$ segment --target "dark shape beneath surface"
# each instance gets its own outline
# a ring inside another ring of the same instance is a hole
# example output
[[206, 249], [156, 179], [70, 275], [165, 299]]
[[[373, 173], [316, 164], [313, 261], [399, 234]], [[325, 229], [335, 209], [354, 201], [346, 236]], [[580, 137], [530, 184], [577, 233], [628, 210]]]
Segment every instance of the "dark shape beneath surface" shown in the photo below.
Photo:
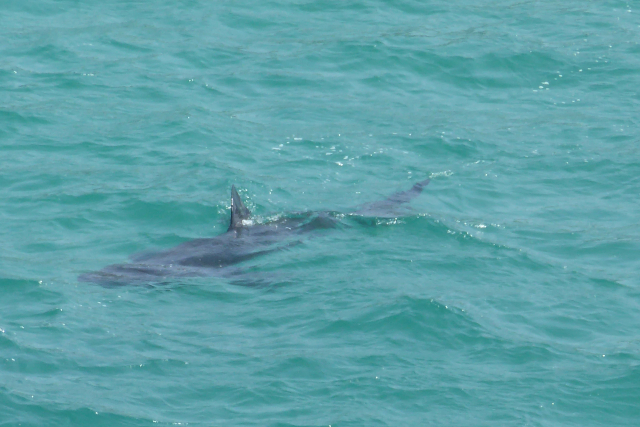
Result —
[[[234, 186], [231, 187], [231, 216], [228, 231], [216, 237], [191, 240], [167, 250], [156, 252], [146, 252], [133, 257], [130, 263], [110, 265], [97, 272], [86, 273], [79, 276], [79, 281], [96, 283], [105, 286], [142, 285], [162, 283], [174, 278], [215, 276], [224, 277], [236, 277], [241, 275], [241, 270], [235, 265], [262, 255], [285, 249], [300, 243], [301, 236], [320, 230], [336, 228], [340, 223], [340, 215], [333, 212], [308, 212], [293, 214], [267, 223], [253, 224], [250, 212], [243, 203]], [[429, 183], [428, 179], [415, 184], [410, 190], [396, 193], [384, 200], [368, 204], [355, 211], [353, 215], [364, 217], [385, 217], [398, 216], [400, 207], [419, 195], [424, 187]]]

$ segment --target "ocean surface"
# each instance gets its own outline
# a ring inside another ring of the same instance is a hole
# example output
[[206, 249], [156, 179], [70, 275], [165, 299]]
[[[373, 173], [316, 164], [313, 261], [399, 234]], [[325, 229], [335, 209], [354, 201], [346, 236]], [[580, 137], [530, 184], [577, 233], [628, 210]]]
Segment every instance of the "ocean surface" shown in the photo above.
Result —
[[[0, 12], [0, 426], [639, 426], [640, 416], [640, 3], [628, 1], [469, 1], [358, 0], [230, 1], [4, 0]], [[224, 276], [173, 279], [145, 286], [106, 287], [77, 280], [80, 275], [127, 261], [130, 255], [227, 232], [233, 183], [258, 223], [304, 211], [333, 211], [340, 220], [339, 227], [320, 231], [293, 246], [236, 265], [250, 279], [241, 284]], [[354, 216], [359, 205], [382, 200], [429, 177], [431, 182], [403, 214], [396, 216]]]

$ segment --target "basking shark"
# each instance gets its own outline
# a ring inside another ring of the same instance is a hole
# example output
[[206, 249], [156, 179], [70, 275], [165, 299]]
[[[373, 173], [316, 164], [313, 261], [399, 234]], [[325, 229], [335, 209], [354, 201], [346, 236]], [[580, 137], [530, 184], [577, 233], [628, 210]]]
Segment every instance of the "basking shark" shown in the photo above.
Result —
[[[325, 229], [337, 228], [340, 224], [343, 214], [329, 211], [294, 213], [269, 222], [262, 223], [252, 220], [251, 215], [234, 186], [231, 187], [231, 215], [229, 229], [224, 233], [212, 238], [201, 238], [185, 242], [171, 249], [154, 252], [144, 252], [130, 257], [131, 262], [107, 266], [101, 270], [80, 275], [78, 280], [82, 282], [90, 282], [109, 287], [128, 285], [150, 285], [164, 283], [177, 278], [214, 276], [236, 278], [242, 275], [242, 270], [235, 265], [251, 259], [288, 248], [300, 243], [303, 236]], [[362, 218], [398, 217], [402, 215], [402, 207], [420, 194], [430, 180], [425, 180], [417, 183], [409, 190], [395, 193], [384, 200], [367, 204], [347, 215]]]

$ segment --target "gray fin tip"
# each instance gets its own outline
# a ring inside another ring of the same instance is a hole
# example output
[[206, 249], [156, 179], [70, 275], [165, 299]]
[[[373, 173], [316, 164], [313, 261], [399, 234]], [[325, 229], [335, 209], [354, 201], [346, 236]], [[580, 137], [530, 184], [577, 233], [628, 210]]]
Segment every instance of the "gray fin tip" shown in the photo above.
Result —
[[241, 198], [234, 184], [231, 188], [231, 216], [229, 230], [238, 228], [242, 226], [242, 221], [250, 218], [250, 212], [243, 203]]

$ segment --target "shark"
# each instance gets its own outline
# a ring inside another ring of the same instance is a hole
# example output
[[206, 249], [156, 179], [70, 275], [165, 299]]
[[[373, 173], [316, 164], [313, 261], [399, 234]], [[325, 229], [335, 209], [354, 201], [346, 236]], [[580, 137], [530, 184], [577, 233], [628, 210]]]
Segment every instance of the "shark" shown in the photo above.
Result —
[[[302, 237], [317, 234], [323, 230], [336, 229], [341, 225], [345, 214], [329, 211], [298, 212], [278, 217], [274, 220], [262, 222], [254, 219], [250, 211], [243, 202], [235, 186], [231, 186], [230, 222], [227, 231], [215, 237], [190, 240], [169, 249], [157, 251], [148, 251], [133, 255], [127, 263], [109, 265], [101, 270], [82, 274], [77, 278], [81, 282], [89, 282], [108, 287], [114, 287], [128, 285], [147, 285], [151, 286], [190, 277], [218, 277], [237, 278], [243, 276], [242, 263], [273, 252], [289, 249], [304, 242]], [[398, 217], [406, 214], [406, 205], [421, 193], [430, 180], [426, 179], [414, 184], [409, 190], [397, 192], [383, 200], [366, 204], [355, 210], [346, 214], [357, 219]], [[259, 282], [253, 280], [241, 281], [237, 283], [247, 284]]]

